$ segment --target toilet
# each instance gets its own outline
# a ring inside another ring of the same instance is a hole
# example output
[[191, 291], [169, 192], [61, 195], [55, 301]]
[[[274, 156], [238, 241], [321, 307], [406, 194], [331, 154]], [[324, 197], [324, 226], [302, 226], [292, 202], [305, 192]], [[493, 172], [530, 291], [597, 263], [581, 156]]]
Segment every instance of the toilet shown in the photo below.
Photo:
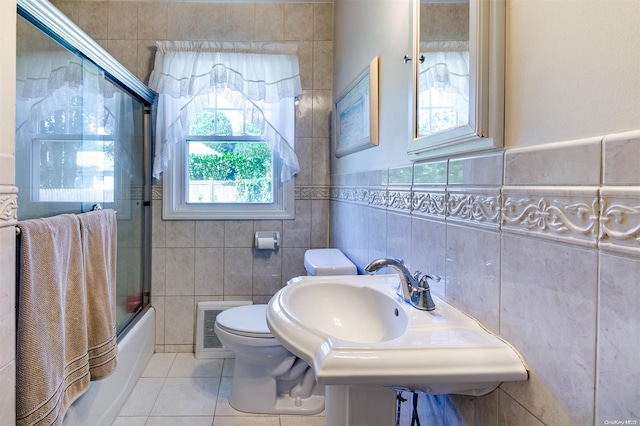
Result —
[[[283, 347], [271, 334], [266, 321], [267, 304], [256, 304], [236, 307], [222, 311], [216, 318], [214, 329], [216, 334], [224, 346], [234, 353], [236, 358], [229, 404], [238, 411], [253, 413], [311, 415], [324, 411], [324, 387], [316, 383], [313, 371], [309, 365]], [[339, 249], [312, 249], [305, 252], [304, 265], [308, 275], [357, 275], [357, 268]]]

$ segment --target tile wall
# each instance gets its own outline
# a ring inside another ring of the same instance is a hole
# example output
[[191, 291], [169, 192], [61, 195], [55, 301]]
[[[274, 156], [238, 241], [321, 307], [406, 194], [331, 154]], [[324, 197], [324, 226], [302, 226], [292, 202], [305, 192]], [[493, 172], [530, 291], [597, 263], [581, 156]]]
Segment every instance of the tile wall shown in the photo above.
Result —
[[607, 421], [639, 422], [640, 370], [634, 360], [640, 348], [640, 320], [637, 315], [640, 285], [640, 131], [597, 138], [523, 148], [390, 169], [332, 176], [332, 242], [361, 267], [380, 256], [405, 258], [410, 268], [440, 275], [444, 279], [431, 290], [470, 315], [514, 345], [531, 369], [529, 381], [504, 383], [496, 391], [479, 398], [456, 396], [421, 396], [420, 413], [439, 420], [435, 424], [496, 425], [574, 425], [603, 424]]
[[[0, 399], [0, 426], [15, 424], [15, 314], [15, 261], [16, 245], [15, 226], [17, 222], [17, 190], [14, 176], [15, 130], [15, 102], [3, 102], [0, 106], [0, 388], [2, 392]], [[16, 5], [12, 2], [0, 2], [0, 39], [2, 39], [3, 65], [0, 69], [0, 92], [4, 99], [14, 99], [16, 90], [16, 56], [15, 52], [16, 38]]]
[[[107, 1], [57, 1], [53, 3], [142, 81], [146, 83], [153, 67], [156, 40], [259, 41], [297, 43], [303, 91], [297, 110], [295, 147], [302, 170], [296, 178], [296, 219], [283, 221], [161, 221], [162, 187], [160, 182], [153, 188], [152, 261], [152, 304], [157, 309], [156, 340], [158, 352], [193, 352], [196, 303], [203, 300], [250, 300], [263, 303], [290, 278], [304, 272], [302, 257], [306, 249], [327, 247], [329, 238], [329, 113], [331, 108], [333, 60], [333, 3], [226, 3]], [[254, 231], [279, 231], [282, 237], [282, 248], [274, 253], [255, 252], [252, 248]]]

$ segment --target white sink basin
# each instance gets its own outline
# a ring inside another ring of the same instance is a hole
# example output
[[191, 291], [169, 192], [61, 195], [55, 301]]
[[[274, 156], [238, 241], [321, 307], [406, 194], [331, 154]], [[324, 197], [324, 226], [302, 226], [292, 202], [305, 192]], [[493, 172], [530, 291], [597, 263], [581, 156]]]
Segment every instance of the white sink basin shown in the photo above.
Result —
[[404, 334], [407, 328], [408, 318], [400, 303], [384, 294], [371, 288], [352, 285], [336, 282], [326, 281], [319, 285], [299, 285], [291, 286], [289, 291], [282, 294], [282, 299], [291, 314], [291, 308], [296, 313], [289, 317], [300, 326], [305, 328], [319, 336], [331, 336], [336, 339], [344, 341], [364, 343], [375, 343], [395, 339]]
[[395, 292], [399, 283], [398, 275], [393, 275], [305, 277], [294, 278], [271, 299], [267, 313], [267, 323], [274, 336], [289, 350], [313, 366], [318, 383], [326, 385], [366, 385], [439, 394], [448, 393], [480, 395], [491, 391], [504, 381], [527, 380], [528, 373], [519, 356], [511, 346], [479, 325], [476, 321], [435, 296], [436, 311], [421, 311], [405, 303]]

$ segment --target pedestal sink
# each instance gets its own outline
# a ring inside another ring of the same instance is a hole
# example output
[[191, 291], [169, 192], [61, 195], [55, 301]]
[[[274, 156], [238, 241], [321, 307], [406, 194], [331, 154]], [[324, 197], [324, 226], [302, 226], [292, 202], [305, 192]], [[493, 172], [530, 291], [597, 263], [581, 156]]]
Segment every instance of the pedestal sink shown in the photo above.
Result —
[[[485, 329], [476, 321], [435, 296], [436, 309], [432, 311], [421, 311], [404, 302], [397, 294], [398, 275], [376, 275], [372, 276], [312, 276], [294, 278], [271, 299], [267, 312], [267, 322], [272, 333], [285, 347], [312, 366], [318, 383], [327, 385], [327, 422], [347, 423], [354, 416], [368, 415], [373, 424], [386, 424], [395, 417], [382, 419], [383, 414], [388, 412], [394, 417], [395, 390], [416, 391], [437, 394], [451, 393], [473, 395], [482, 395], [495, 389], [501, 382], [527, 380], [528, 373], [519, 355], [509, 344]], [[355, 413], [366, 408], [367, 413]]]

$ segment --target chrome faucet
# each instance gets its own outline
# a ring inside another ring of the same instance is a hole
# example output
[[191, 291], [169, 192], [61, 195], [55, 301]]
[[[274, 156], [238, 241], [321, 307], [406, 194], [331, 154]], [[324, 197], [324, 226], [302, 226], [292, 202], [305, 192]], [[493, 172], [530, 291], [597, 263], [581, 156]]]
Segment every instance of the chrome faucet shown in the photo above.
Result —
[[435, 284], [441, 280], [439, 276], [426, 274], [421, 277], [421, 272], [417, 271], [412, 275], [404, 261], [401, 259], [394, 259], [382, 258], [373, 261], [366, 265], [364, 269], [368, 274], [373, 274], [377, 271], [385, 267], [389, 267], [393, 269], [398, 273], [400, 280], [400, 286], [399, 293], [406, 302], [418, 309], [430, 311], [436, 308], [430, 293], [430, 289], [427, 280], [432, 280]]

